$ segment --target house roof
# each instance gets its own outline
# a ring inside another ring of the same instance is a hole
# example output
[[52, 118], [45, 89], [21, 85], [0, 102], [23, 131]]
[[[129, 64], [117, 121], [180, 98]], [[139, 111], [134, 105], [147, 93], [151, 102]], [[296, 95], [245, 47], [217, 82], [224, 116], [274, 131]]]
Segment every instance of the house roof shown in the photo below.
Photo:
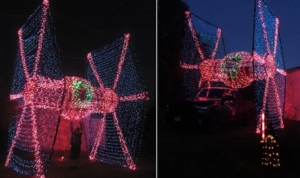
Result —
[[300, 70], [300, 66], [298, 66], [296, 67], [291, 68], [285, 70], [287, 71], [285, 72], [289, 73]]

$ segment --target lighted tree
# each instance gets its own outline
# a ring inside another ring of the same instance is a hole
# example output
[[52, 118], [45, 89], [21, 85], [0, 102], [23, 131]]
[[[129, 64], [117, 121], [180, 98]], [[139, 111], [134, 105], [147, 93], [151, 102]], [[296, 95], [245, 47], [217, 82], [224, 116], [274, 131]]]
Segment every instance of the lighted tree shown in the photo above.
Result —
[[187, 4], [180, 0], [171, 0], [167, 1], [163, 0], [158, 0], [158, 28], [157, 32], [158, 42], [157, 54], [158, 56], [157, 65], [158, 79], [157, 77], [158, 91], [158, 101], [160, 106], [165, 106], [167, 102], [174, 98], [182, 96], [182, 79], [181, 75], [180, 68], [178, 64], [180, 60], [180, 50], [182, 47], [181, 40], [184, 34], [184, 12], [188, 9]]

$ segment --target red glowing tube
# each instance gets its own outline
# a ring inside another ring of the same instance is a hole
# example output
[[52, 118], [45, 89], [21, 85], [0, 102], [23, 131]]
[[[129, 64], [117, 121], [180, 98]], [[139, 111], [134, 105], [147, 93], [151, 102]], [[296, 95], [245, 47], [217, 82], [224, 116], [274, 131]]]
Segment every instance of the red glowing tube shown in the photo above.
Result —
[[261, 118], [262, 122], [262, 140], [266, 139], [265, 138], [265, 115], [263, 111], [261, 115], [262, 119]]

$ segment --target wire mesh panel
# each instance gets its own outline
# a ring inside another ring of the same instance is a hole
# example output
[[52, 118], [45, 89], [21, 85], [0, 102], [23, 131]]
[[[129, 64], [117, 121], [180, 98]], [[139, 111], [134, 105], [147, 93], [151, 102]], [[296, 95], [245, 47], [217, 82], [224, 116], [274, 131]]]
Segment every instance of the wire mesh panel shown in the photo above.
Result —
[[103, 47], [88, 54], [87, 79], [93, 87], [97, 88], [99, 95], [96, 102], [99, 105], [98, 110], [94, 109], [89, 118], [85, 122], [85, 127], [87, 128], [88, 136], [87, 140], [89, 149], [91, 150], [90, 159], [112, 164], [128, 167], [132, 170], [136, 168], [137, 155], [141, 141], [141, 132], [145, 114], [145, 110], [143, 106], [144, 100], [148, 99], [143, 82], [141, 80], [141, 75], [133, 54], [129, 40], [130, 35], [126, 33], [123, 37]]
[[49, 12], [49, 4], [47, 0], [44, 0], [43, 4], [31, 15], [27, 21], [18, 32], [19, 38], [19, 48], [16, 59], [14, 76], [10, 98], [15, 103], [15, 107], [9, 130], [9, 144], [8, 153], [5, 165], [22, 174], [34, 175], [39, 177], [43, 177], [47, 170], [52, 151], [58, 123], [62, 101], [62, 97], [64, 88], [64, 83], [62, 69], [58, 54], [59, 53], [54, 33], [54, 29], [52, 25], [52, 19]]
[[255, 17], [254, 28], [254, 32], [253, 55], [255, 59], [254, 70], [256, 81], [254, 84], [255, 90], [255, 94], [256, 118], [258, 119], [257, 128], [258, 134], [261, 130], [261, 119], [262, 113], [265, 113], [266, 122], [271, 124], [275, 129], [284, 127], [282, 119], [283, 117], [284, 100], [285, 90], [285, 70], [283, 54], [281, 43], [279, 29], [279, 20], [276, 18], [263, 0], [257, 0], [256, 3]]
[[180, 64], [182, 69], [182, 71], [184, 94], [186, 96], [194, 96], [197, 92], [200, 87], [204, 84], [201, 80], [202, 74], [200, 70], [199, 65], [204, 61], [210, 59], [222, 59], [225, 55], [225, 53], [221, 31], [219, 28], [201, 19], [194, 15], [189, 12], [186, 12], [186, 19], [185, 24], [184, 35], [182, 43], [183, 44], [181, 52], [181, 60]]

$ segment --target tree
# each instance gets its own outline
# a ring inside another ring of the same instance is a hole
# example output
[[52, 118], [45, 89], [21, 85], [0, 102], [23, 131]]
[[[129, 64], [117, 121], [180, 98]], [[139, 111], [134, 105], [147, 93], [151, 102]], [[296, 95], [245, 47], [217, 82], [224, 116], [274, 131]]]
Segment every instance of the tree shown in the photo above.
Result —
[[182, 40], [184, 33], [185, 12], [188, 8], [187, 4], [180, 0], [159, 0], [158, 3], [158, 57], [157, 61], [158, 71], [158, 76], [157, 80], [158, 88], [158, 106], [164, 105], [172, 99], [176, 97], [180, 97], [182, 88], [181, 87], [182, 82], [179, 63], [180, 63], [180, 52], [182, 45]]

